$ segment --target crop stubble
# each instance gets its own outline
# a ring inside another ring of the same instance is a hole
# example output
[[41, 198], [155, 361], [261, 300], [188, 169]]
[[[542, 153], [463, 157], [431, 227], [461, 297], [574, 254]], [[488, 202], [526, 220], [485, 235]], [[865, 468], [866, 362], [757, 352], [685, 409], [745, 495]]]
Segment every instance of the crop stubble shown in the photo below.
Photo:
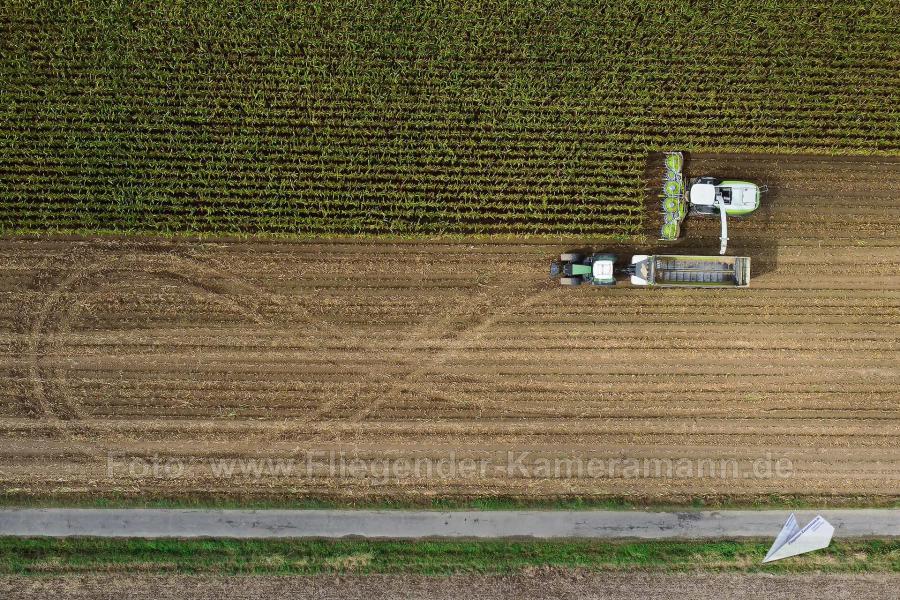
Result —
[[[801, 600], [820, 598], [824, 595], [835, 598], [891, 598], [900, 577], [894, 574], [823, 574], [776, 577], [766, 574], [740, 575], [713, 573], [691, 574], [664, 574], [639, 571], [628, 573], [573, 571], [546, 568], [508, 575], [464, 575], [449, 577], [413, 575], [361, 575], [282, 577], [234, 577], [130, 574], [126, 577], [109, 574], [73, 577], [7, 577], [0, 580], [0, 589], [12, 600], [23, 598], [81, 599], [112, 598], [151, 591], [153, 596], [162, 600], [173, 600], [188, 597], [196, 599], [264, 598], [289, 594], [315, 599], [341, 597], [353, 598], [386, 597], [438, 600], [469, 594], [492, 600], [516, 599], [523, 597], [574, 600], [602, 597], [611, 600], [634, 598], [636, 594], [669, 600], [680, 598], [705, 599], [764, 597], [774, 600]], [[389, 586], [396, 596], [386, 596], [383, 591]]]
[[[851, 160], [753, 155], [691, 157], [693, 172], [766, 176], [773, 189], [760, 215], [732, 225], [732, 251], [753, 255], [755, 275], [750, 291], [688, 291], [561, 289], [546, 278], [547, 260], [561, 248], [537, 244], [246, 243], [127, 240], [7, 240], [0, 243], [0, 401], [0, 486], [8, 492], [38, 496], [88, 493], [157, 496], [337, 496], [350, 499], [375, 495], [419, 499], [434, 495], [629, 496], [661, 500], [684, 496], [896, 496], [898, 479], [898, 335], [900, 331], [900, 255], [897, 232], [900, 161], [880, 158]], [[540, 458], [733, 458], [744, 466], [768, 453], [793, 462], [792, 478], [628, 477], [525, 477], [491, 469], [482, 477], [404, 478], [377, 486], [375, 477], [244, 475], [213, 477], [205, 460], [226, 457], [299, 457], [312, 449], [366, 459], [473, 457], [503, 463], [507, 451], [529, 452], [525, 466]], [[107, 471], [108, 452], [154, 459], [193, 456], [190, 476], [134, 478], [123, 466]], [[677, 251], [716, 247], [717, 223], [694, 221]]]

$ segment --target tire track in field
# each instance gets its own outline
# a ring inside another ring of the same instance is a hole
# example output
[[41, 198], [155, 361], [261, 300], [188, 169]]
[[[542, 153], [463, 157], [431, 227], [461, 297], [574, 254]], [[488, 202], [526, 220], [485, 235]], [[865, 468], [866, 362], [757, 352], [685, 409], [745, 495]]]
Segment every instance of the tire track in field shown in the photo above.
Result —
[[[81, 417], [61, 368], [45, 366], [43, 359], [53, 350], [59, 350], [58, 336], [69, 333], [76, 306], [74, 290], [82, 285], [96, 289], [119, 284], [124, 280], [149, 275], [197, 290], [258, 325], [270, 324], [262, 312], [261, 289], [223, 271], [211, 268], [194, 258], [171, 254], [139, 254], [104, 258], [75, 270], [50, 289], [31, 323], [24, 353], [29, 363], [28, 371], [30, 398], [25, 399], [26, 411], [33, 416], [47, 418], [56, 422], [73, 420]], [[270, 294], [266, 301], [273, 302]]]
[[[487, 297], [488, 301], [492, 301], [502, 296], [504, 292], [512, 291], [515, 296], [523, 296], [523, 299], [511, 305], [481, 315], [477, 315], [459, 331], [453, 331], [453, 325], [458, 322], [457, 315], [445, 318], [435, 330], [412, 339], [411, 342], [429, 340], [439, 341], [443, 344], [439, 352], [427, 354], [427, 358], [416, 367], [395, 380], [385, 392], [374, 392], [378, 395], [355, 413], [349, 422], [358, 423], [365, 420], [397, 392], [415, 388], [418, 379], [440, 367], [448, 361], [456, 357], [463, 344], [476, 342], [483, 338], [486, 332], [504, 316], [532, 305], [545, 297], [552, 295], [557, 291], [546, 283], [510, 287], [501, 287]], [[446, 392], [431, 393], [448, 401], [453, 398]]]
[[[425, 387], [414, 380], [440, 360], [439, 356], [446, 352], [448, 345], [491, 317], [496, 311], [493, 307], [504, 300], [507, 296], [517, 300], [531, 295], [530, 289], [539, 289], [541, 285], [527, 286], [495, 286], [486, 284], [484, 275], [471, 278], [451, 277], [452, 281], [472, 282], [466, 288], [469, 295], [465, 301], [454, 303], [441, 313], [441, 318], [435, 321], [427, 317], [415, 327], [406, 327], [391, 351], [398, 353], [400, 361], [408, 363], [418, 355], [427, 358], [415, 368], [402, 367], [398, 378], [393, 379], [388, 391], [381, 392], [376, 389], [368, 393], [355, 391], [348, 402], [346, 396], [336, 396], [325, 401], [315, 413], [311, 422], [318, 422], [331, 419], [334, 409], [348, 409], [351, 413], [350, 422], [363, 421], [371, 411], [381, 407], [384, 401], [401, 388], [407, 390], [421, 390]], [[393, 251], [381, 254], [389, 261], [407, 259], [413, 255], [417, 257], [417, 266], [424, 268], [420, 259], [428, 259], [434, 256], [430, 251], [423, 253], [420, 247], [413, 252], [406, 249], [400, 252]], [[445, 393], [435, 390], [427, 390], [431, 397], [444, 397]], [[407, 280], [398, 289], [407, 290], [416, 288]], [[473, 289], [488, 289], [486, 294], [471, 294]], [[368, 371], [369, 367], [354, 362], [354, 370], [361, 368]], [[426, 281], [424, 289], [438, 291], [438, 286], [429, 286]], [[423, 350], [430, 345], [438, 346], [439, 351]], [[457, 256], [457, 251], [451, 246], [449, 256]], [[331, 363], [338, 365], [337, 361], [329, 359]], [[370, 371], [377, 374], [378, 368]], [[344, 422], [348, 417], [339, 417]]]

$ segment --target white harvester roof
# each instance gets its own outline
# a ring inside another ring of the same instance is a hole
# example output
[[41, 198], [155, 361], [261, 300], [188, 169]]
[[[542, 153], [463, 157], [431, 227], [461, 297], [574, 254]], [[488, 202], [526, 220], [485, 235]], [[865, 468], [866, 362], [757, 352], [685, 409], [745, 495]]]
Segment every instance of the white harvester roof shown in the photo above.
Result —
[[694, 184], [690, 189], [690, 203], [701, 206], [712, 206], [715, 204], [716, 194], [716, 187], [712, 184]]

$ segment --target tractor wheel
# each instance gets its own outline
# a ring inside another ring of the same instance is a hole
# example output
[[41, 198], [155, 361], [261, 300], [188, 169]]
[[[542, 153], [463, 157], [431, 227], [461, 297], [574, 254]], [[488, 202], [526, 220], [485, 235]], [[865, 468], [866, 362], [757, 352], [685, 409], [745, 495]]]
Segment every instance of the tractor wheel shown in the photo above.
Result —
[[560, 255], [560, 262], [579, 262], [583, 260], [584, 256], [579, 253], [564, 253]]
[[568, 286], [576, 286], [582, 284], [582, 279], [579, 277], [561, 277], [559, 281], [561, 285]]

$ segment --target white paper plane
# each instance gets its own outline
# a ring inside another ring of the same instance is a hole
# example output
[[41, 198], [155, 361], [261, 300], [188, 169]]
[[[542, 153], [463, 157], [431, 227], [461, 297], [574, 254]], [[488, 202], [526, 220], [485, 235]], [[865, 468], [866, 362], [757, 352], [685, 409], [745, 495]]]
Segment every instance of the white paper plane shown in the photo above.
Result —
[[799, 528], [795, 515], [792, 513], [777, 536], [773, 544], [763, 561], [765, 563], [825, 548], [830, 544], [835, 528], [819, 514], [803, 528]]

